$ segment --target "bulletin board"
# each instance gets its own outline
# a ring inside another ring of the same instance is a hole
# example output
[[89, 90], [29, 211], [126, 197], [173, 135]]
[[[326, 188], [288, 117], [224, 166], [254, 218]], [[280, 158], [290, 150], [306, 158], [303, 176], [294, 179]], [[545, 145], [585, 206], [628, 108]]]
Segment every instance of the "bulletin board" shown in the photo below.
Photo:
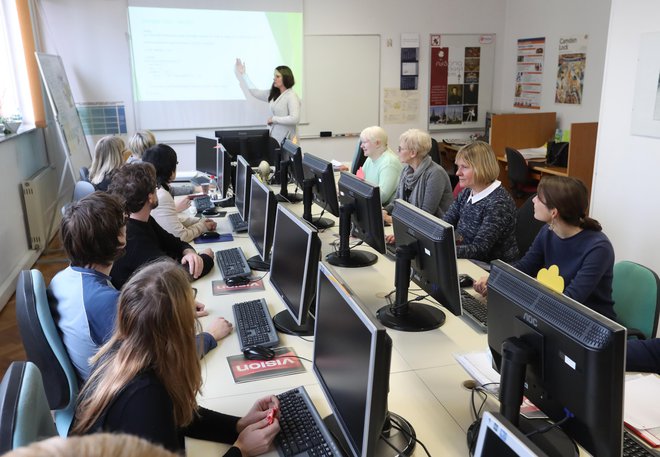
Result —
[[495, 34], [430, 34], [428, 127], [429, 131], [456, 130], [485, 130], [486, 113], [491, 111], [492, 103], [495, 55]]

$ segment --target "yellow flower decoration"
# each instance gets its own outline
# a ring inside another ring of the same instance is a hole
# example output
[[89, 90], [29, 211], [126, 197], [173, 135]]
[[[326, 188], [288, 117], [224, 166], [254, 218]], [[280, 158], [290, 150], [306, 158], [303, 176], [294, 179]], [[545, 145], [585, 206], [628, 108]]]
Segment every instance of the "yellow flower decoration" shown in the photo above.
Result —
[[564, 280], [559, 273], [559, 269], [557, 265], [551, 265], [548, 269], [542, 268], [538, 273], [536, 279], [541, 283], [553, 290], [560, 293], [563, 293], [564, 287]]

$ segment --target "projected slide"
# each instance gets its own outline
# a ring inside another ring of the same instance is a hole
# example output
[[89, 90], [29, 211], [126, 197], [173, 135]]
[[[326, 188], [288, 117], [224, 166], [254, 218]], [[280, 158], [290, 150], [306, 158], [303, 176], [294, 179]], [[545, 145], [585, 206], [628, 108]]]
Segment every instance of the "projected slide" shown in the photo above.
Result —
[[192, 128], [248, 126], [263, 126], [269, 115], [268, 104], [253, 99], [242, 90], [234, 71], [236, 58], [244, 60], [249, 78], [258, 88], [269, 89], [272, 84], [273, 70], [280, 65], [290, 66], [296, 77], [295, 91], [302, 97], [302, 15], [300, 11], [287, 12], [129, 7], [129, 21], [135, 101], [141, 128]]

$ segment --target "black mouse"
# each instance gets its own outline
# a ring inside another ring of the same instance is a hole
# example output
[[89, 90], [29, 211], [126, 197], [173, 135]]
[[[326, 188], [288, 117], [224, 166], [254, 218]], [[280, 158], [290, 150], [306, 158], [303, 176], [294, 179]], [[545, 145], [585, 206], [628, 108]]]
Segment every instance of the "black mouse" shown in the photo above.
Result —
[[270, 360], [275, 357], [275, 353], [272, 349], [262, 346], [251, 346], [244, 348], [243, 353], [244, 357], [250, 360]]
[[472, 286], [474, 282], [473, 278], [466, 274], [460, 274], [459, 277], [459, 284], [461, 288], [467, 288], [472, 287]]
[[208, 239], [216, 239], [220, 237], [220, 234], [214, 231], [210, 231], [201, 234], [200, 238], [205, 240]]
[[234, 277], [225, 279], [225, 283], [226, 285], [231, 287], [240, 286], [246, 285], [250, 283], [250, 278], [245, 276], [238, 276]]
[[214, 208], [209, 208], [202, 211], [202, 213], [203, 215], [208, 216], [215, 215], [216, 213], [216, 209]]

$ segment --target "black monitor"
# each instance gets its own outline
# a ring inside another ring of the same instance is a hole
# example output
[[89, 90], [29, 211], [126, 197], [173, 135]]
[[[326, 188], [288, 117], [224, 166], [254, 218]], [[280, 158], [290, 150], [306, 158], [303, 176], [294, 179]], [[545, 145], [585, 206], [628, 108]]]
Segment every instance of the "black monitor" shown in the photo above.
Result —
[[[333, 413], [326, 421], [330, 430], [338, 439], [347, 455], [371, 457], [376, 456], [395, 455], [395, 451], [379, 438], [384, 431], [394, 440], [393, 445], [405, 455], [411, 454], [415, 445], [414, 431], [404, 419], [388, 411], [389, 380], [392, 342], [384, 328], [371, 318], [347, 287], [322, 263], [319, 268], [316, 307], [316, 320], [314, 344], [313, 369]], [[389, 433], [393, 424], [405, 427], [407, 434]]]
[[365, 161], [366, 161], [366, 157], [363, 150], [361, 146], [362, 142], [360, 140], [358, 143], [357, 149], [354, 155], [350, 170], [352, 174], [356, 175], [360, 167], [362, 167]]
[[[488, 284], [488, 342], [495, 367], [501, 374], [500, 399], [502, 415], [528, 435], [545, 452], [551, 455], [575, 455], [575, 446], [566, 435], [575, 440], [591, 454], [601, 457], [619, 457], [622, 451], [623, 415], [626, 334], [625, 328], [562, 294], [554, 291], [502, 261], [497, 260], [492, 263]], [[523, 394], [561, 428], [544, 433], [536, 431], [548, 423], [519, 419], [519, 410]], [[556, 450], [563, 442], [566, 448]]]
[[241, 156], [237, 156], [236, 179], [236, 185], [234, 195], [235, 205], [241, 217], [245, 221], [247, 221], [249, 216], [249, 210], [251, 182], [251, 177], [253, 173], [252, 169], [245, 158]]
[[279, 178], [281, 186], [280, 193], [277, 198], [279, 202], [286, 202], [295, 203], [301, 201], [303, 198], [295, 193], [291, 194], [288, 191], [289, 176], [292, 176], [296, 184], [300, 189], [304, 189], [304, 178], [302, 150], [299, 146], [290, 140], [286, 139], [283, 143], [280, 151]]
[[304, 155], [302, 164], [305, 177], [303, 191], [303, 201], [304, 205], [303, 218], [319, 229], [325, 229], [334, 226], [335, 222], [331, 219], [320, 217], [314, 219], [311, 212], [312, 200], [324, 210], [339, 218], [339, 206], [333, 168], [331, 163], [309, 153]]
[[393, 226], [396, 243], [396, 270], [395, 277], [396, 297], [393, 303], [378, 310], [378, 317], [385, 326], [404, 331], [424, 331], [437, 328], [445, 322], [445, 313], [432, 305], [408, 299], [410, 278], [434, 299], [455, 315], [462, 315], [453, 226], [430, 214], [402, 200], [396, 199], [392, 214]]
[[253, 175], [251, 178], [251, 186], [250, 207], [248, 223], [248, 234], [259, 254], [247, 260], [251, 270], [264, 271], [270, 270], [270, 252], [272, 245], [277, 203], [275, 196], [271, 189], [265, 184], [261, 182], [257, 176]]
[[338, 183], [340, 207], [339, 247], [336, 252], [328, 254], [327, 261], [331, 264], [343, 267], [361, 267], [375, 264], [378, 258], [375, 254], [365, 251], [350, 248], [350, 235], [355, 236], [379, 252], [385, 253], [384, 225], [383, 221], [379, 187], [361, 179], [349, 173], [342, 172]]
[[258, 167], [261, 161], [264, 160], [270, 163], [273, 161], [273, 154], [269, 131], [268, 129], [243, 129], [239, 130], [216, 130], [215, 135], [220, 143], [224, 146], [231, 156], [235, 158], [242, 156], [247, 160], [251, 167]]
[[549, 457], [542, 451], [527, 437], [499, 413], [493, 413], [486, 411], [482, 417], [475, 448], [474, 457]]
[[210, 176], [215, 177], [219, 175], [218, 170], [218, 165], [219, 159], [217, 147], [218, 143], [216, 139], [207, 138], [199, 136], [196, 136], [195, 146], [196, 156], [196, 170]]
[[316, 276], [320, 255], [321, 243], [316, 229], [281, 205], [277, 205], [271, 258], [270, 277], [270, 283], [285, 305], [286, 309], [273, 317], [274, 324], [278, 330], [285, 333], [306, 336], [313, 335], [314, 325], [314, 314], [313, 305], [316, 288]]

